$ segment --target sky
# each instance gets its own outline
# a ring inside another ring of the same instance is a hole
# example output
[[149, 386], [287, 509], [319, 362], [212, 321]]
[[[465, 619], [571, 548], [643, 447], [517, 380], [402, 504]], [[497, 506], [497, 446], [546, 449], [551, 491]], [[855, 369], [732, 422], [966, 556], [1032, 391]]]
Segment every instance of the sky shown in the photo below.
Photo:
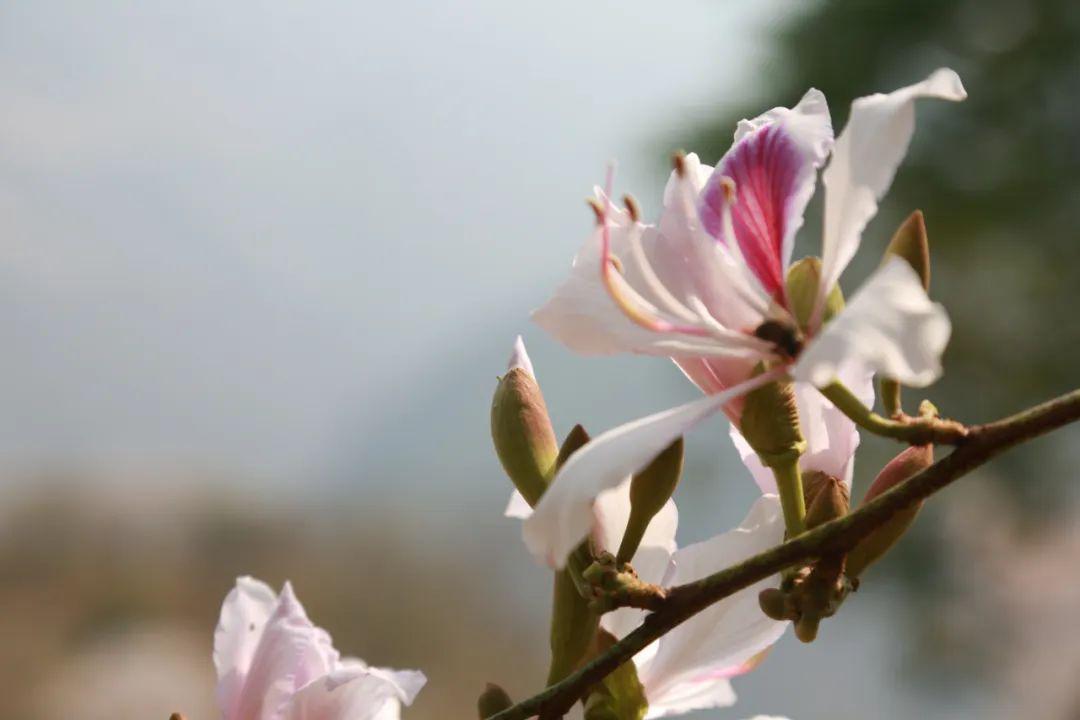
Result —
[[[687, 2], [663, 17], [626, 3], [397, 2], [89, 3], [73, 1], [7, 4], [0, 13], [0, 325], [8, 328], [0, 375], [7, 410], [0, 421], [0, 466], [10, 478], [44, 465], [119, 467], [204, 466], [282, 484], [326, 475], [353, 459], [364, 437], [393, 435], [387, 417], [423, 424], [426, 394], [470, 410], [436, 419], [476, 422], [514, 334], [522, 331], [552, 377], [573, 374], [576, 360], [547, 342], [527, 319], [561, 277], [589, 225], [582, 199], [616, 158], [620, 188], [633, 188], [647, 210], [654, 210], [671, 138], [721, 109], [745, 85], [765, 19], [776, 18], [775, 6]], [[588, 417], [608, 424], [663, 405], [678, 379], [661, 391]], [[670, 370], [654, 365], [622, 366], [632, 379], [668, 377]], [[439, 393], [440, 382], [463, 392]], [[439, 437], [442, 427], [418, 429]]]

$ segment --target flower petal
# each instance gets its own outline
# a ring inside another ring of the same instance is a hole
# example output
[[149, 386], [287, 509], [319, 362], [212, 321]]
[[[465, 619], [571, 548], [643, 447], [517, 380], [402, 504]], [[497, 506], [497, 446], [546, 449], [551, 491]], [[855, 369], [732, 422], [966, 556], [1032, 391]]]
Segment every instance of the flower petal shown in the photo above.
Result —
[[398, 671], [369, 667], [358, 661], [345, 661], [340, 669], [308, 684], [293, 696], [285, 716], [287, 720], [399, 720], [401, 703], [410, 704], [427, 680], [422, 673], [415, 671]]
[[312, 623], [287, 582], [278, 598], [273, 614], [267, 620], [239, 694], [233, 715], [225, 714], [226, 720], [279, 720], [293, 694], [300, 688], [336, 669], [339, 657], [327, 633]]
[[504, 517], [523, 519], [529, 517], [532, 513], [532, 508], [518, 490], [513, 490], [504, 512]]
[[698, 710], [731, 706], [736, 702], [737, 698], [729, 679], [725, 677], [708, 677], [696, 680], [684, 682], [676, 686], [657, 699], [648, 698], [650, 703], [646, 716], [646, 720], [679, 715]]
[[226, 718], [234, 717], [240, 694], [266, 624], [276, 607], [277, 599], [272, 589], [264, 583], [253, 578], [245, 576], [237, 579], [234, 589], [229, 592], [223, 604], [215, 632], [213, 657], [218, 679], [217, 693], [219, 705]]
[[818, 308], [858, 249], [863, 229], [878, 210], [878, 201], [890, 186], [896, 171], [907, 150], [915, 128], [914, 100], [921, 98], [935, 98], [959, 102], [967, 97], [958, 75], [950, 69], [938, 69], [923, 81], [886, 94], [876, 94], [856, 99], [853, 103], [849, 120], [836, 142], [832, 158], [821, 179], [826, 189], [824, 221], [822, 281], [819, 287]]
[[822, 387], [836, 378], [842, 368], [850, 362], [860, 364], [865, 371], [883, 374], [911, 387], [924, 387], [938, 378], [942, 372], [940, 361], [951, 332], [950, 322], [942, 306], [930, 300], [914, 270], [902, 258], [892, 258], [857, 291], [843, 311], [828, 324], [808, 345], [792, 369], [794, 378]]
[[642, 469], [665, 448], [699, 422], [714, 414], [727, 402], [776, 377], [778, 372], [761, 375], [721, 393], [703, 398], [632, 422], [608, 431], [595, 438], [571, 456], [545, 492], [533, 513], [523, 524], [523, 536], [527, 546], [537, 560], [553, 567], [562, 568], [569, 554], [592, 530], [594, 522], [594, 504], [599, 494], [617, 487], [630, 475]]
[[735, 182], [736, 201], [731, 209], [732, 226], [741, 254], [767, 294], [779, 300], [784, 297], [784, 280], [793, 249], [795, 234], [802, 224], [805, 208], [814, 191], [817, 169], [821, 167], [832, 145], [833, 134], [827, 102], [820, 91], [811, 88], [794, 108], [775, 108], [753, 120], [740, 122], [736, 132], [735, 143], [718, 165], [701, 196], [699, 211], [705, 227], [714, 238], [724, 237], [722, 209], [726, 202], [723, 178], [729, 178]]
[[[751, 659], [776, 642], [788, 624], [771, 620], [762, 613], [758, 605], [757, 594], [765, 588], [779, 586], [779, 574], [756, 583], [713, 605], [676, 628], [661, 639], [655, 657], [639, 671], [650, 705], [650, 712], [660, 712], [670, 702], [674, 708], [688, 696], [687, 687], [707, 681], [732, 677]], [[764, 495], [756, 501], [739, 527], [706, 541], [680, 549], [675, 555], [665, 585], [674, 585], [693, 581], [742, 561], [783, 541], [784, 528], [779, 499], [774, 495]], [[725, 696], [719, 690], [711, 698], [717, 703], [724, 701]], [[691, 693], [689, 697], [705, 697]]]

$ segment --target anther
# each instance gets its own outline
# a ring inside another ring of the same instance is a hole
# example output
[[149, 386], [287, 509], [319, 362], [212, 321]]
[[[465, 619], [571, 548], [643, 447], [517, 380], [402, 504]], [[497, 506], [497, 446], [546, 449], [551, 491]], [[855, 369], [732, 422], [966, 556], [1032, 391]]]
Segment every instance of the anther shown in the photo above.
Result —
[[639, 222], [641, 215], [640, 207], [635, 198], [631, 195], [628, 194], [623, 196], [623, 202], [630, 217], [633, 222]]
[[736, 184], [734, 180], [727, 176], [722, 176], [719, 182], [726, 201], [729, 204], [734, 204], [737, 198], [736, 191]]
[[684, 151], [676, 151], [672, 157], [672, 164], [676, 173], [680, 178], [684, 178], [686, 175], [686, 157]]
[[603, 203], [594, 197], [586, 198], [586, 202], [593, 212], [594, 213], [597, 225], [603, 225], [605, 220], [605, 209]]

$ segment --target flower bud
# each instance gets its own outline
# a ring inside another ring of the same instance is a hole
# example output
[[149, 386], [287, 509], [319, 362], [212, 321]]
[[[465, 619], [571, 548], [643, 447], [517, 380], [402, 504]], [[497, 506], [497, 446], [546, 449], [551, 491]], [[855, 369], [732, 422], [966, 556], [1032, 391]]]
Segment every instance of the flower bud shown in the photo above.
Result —
[[507, 373], [499, 379], [492, 402], [491, 417], [491, 432], [496, 452], [507, 474], [530, 505], [535, 505], [546, 487], [558, 456], [558, 445], [542, 394], [533, 374], [531, 364], [520, 337], [516, 341]]
[[758, 598], [760, 607], [763, 613], [771, 619], [778, 621], [788, 620], [792, 619], [792, 608], [788, 599], [788, 595], [778, 588], [766, 588], [760, 592]]
[[[866, 568], [885, 554], [911, 526], [923, 503], [919, 502], [896, 513], [887, 521], [861, 540], [848, 554], [846, 569], [848, 576], [858, 578]], [[862, 500], [862, 504], [867, 503], [888, 490], [912, 477], [933, 464], [933, 445], [909, 446], [885, 466], [874, 481]]]
[[[788, 272], [786, 283], [790, 307], [800, 327], [806, 331], [817, 295], [821, 272], [821, 261], [818, 257], [807, 256], [792, 264]], [[844, 298], [838, 285], [832, 288], [826, 297], [822, 321], [826, 322], [844, 308]]]
[[480, 720], [488, 718], [513, 706], [513, 701], [505, 690], [496, 684], [488, 683], [485, 690], [479, 697], [477, 705]]
[[923, 214], [920, 210], [916, 210], [899, 226], [886, 249], [883, 264], [894, 256], [903, 257], [916, 272], [922, 282], [924, 290], [928, 290], [930, 281], [930, 260], [928, 238]]
[[[928, 290], [930, 281], [930, 260], [928, 238], [923, 213], [917, 209], [898, 227], [885, 252], [883, 264], [895, 256], [903, 258], [916, 272], [922, 283], [924, 290]], [[888, 415], [895, 415], [901, 411], [901, 389], [899, 383], [887, 376], [880, 379], [882, 401]]]
[[[849, 494], [844, 484], [834, 477], [820, 472], [812, 471], [807, 473], [806, 479], [813, 475], [813, 493], [807, 492], [809, 500], [807, 507], [806, 526], [809, 529], [846, 515], [849, 508]], [[808, 482], [804, 487], [809, 490], [811, 486]]]
[[683, 439], [680, 437], [663, 451], [647, 466], [632, 477], [630, 488], [631, 510], [623, 537], [616, 557], [619, 563], [629, 562], [637, 550], [651, 520], [664, 506], [671, 497], [675, 490], [682, 472], [684, 447]]

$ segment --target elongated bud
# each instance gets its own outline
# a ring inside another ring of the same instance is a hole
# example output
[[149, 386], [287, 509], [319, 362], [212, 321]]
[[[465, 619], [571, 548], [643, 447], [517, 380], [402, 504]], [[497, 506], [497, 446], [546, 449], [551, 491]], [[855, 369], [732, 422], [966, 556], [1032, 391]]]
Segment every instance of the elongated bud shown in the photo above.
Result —
[[903, 257], [916, 272], [920, 279], [925, 290], [929, 290], [930, 278], [930, 259], [928, 237], [923, 214], [920, 210], [916, 210], [899, 226], [886, 249], [883, 264], [894, 256]]
[[[916, 272], [922, 283], [924, 290], [928, 290], [930, 282], [930, 259], [928, 239], [924, 217], [920, 210], [916, 210], [898, 227], [885, 252], [883, 263], [895, 256], [903, 258]], [[901, 412], [901, 385], [887, 376], [880, 379], [880, 394], [887, 414], [891, 416]]]
[[663, 451], [647, 466], [632, 477], [630, 489], [631, 510], [626, 529], [616, 557], [619, 563], [629, 562], [637, 550], [651, 520], [664, 506], [674, 493], [682, 472], [684, 448], [683, 439], [680, 437]]
[[536, 380], [524, 345], [519, 337], [516, 342], [506, 374], [499, 379], [493, 398], [491, 413], [491, 432], [496, 452], [507, 474], [530, 505], [535, 505], [546, 487], [558, 456], [558, 445], [542, 394]]
[[[807, 256], [792, 264], [788, 272], [786, 283], [791, 309], [800, 327], [806, 331], [816, 298], [821, 274], [821, 261], [818, 257]], [[826, 298], [822, 321], [827, 322], [844, 308], [844, 295], [837, 284], [830, 291]]]
[[[900, 511], [859, 542], [848, 555], [846, 569], [849, 577], [858, 578], [866, 568], [885, 554], [911, 526], [922, 505], [921, 502]], [[933, 445], [908, 447], [885, 466], [871, 485], [862, 501], [864, 505], [888, 490], [912, 477], [933, 464]]]
[[496, 684], [488, 683], [485, 690], [479, 697], [477, 705], [480, 720], [484, 720], [513, 706], [513, 701], [505, 690]]
[[[814, 472], [814, 490], [812, 496], [808, 491], [807, 496], [812, 498], [807, 507], [806, 525], [809, 529], [846, 515], [849, 509], [849, 494], [845, 486], [837, 478], [818, 472]], [[810, 488], [809, 483], [805, 487]]]

